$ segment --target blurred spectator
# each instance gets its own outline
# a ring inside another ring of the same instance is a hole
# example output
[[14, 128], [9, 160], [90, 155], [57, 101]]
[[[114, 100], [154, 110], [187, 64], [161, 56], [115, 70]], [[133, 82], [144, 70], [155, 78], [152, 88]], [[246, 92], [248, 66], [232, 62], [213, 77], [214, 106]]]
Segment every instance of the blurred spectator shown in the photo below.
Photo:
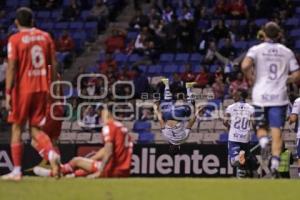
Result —
[[180, 75], [178, 73], [174, 73], [173, 75], [173, 79], [171, 84], [170, 85], [170, 90], [173, 95], [176, 95], [180, 93], [184, 93], [185, 91], [185, 87], [184, 83], [181, 79]]
[[75, 122], [76, 123], [78, 119], [77, 110], [78, 112], [78, 102], [77, 98], [73, 98], [72, 101], [72, 107], [70, 111], [69, 108], [66, 112], [66, 116], [70, 116], [69, 122], [70, 121], [71, 123], [70, 124], [69, 131], [72, 131], [73, 130], [73, 126]]
[[57, 8], [61, 2], [59, 1], [61, 0], [31, 0], [31, 6], [32, 8], [41, 10], [42, 9], [49, 9], [49, 10]]
[[134, 80], [133, 80], [135, 92], [135, 96], [136, 98], [140, 98], [141, 94], [149, 91], [149, 82], [147, 76], [137, 67], [133, 69], [133, 70], [135, 74]]
[[217, 0], [217, 1], [214, 8], [214, 15], [217, 16], [225, 16], [227, 14], [228, 10], [228, 8], [225, 2], [225, 0]]
[[125, 41], [126, 43], [126, 31], [116, 28], [114, 28], [113, 27], [111, 36], [110, 36], [105, 40], [106, 50], [107, 53], [113, 53], [123, 51], [125, 50], [126, 46]]
[[245, 35], [245, 39], [248, 40], [255, 39], [259, 30], [259, 28], [256, 24], [254, 20], [251, 20], [250, 22], [249, 20], [245, 27], [245, 30], [243, 31]]
[[75, 19], [79, 16], [80, 12], [80, 8], [76, 1], [77, 0], [70, 0], [70, 1], [69, 5], [65, 6], [63, 9], [62, 19], [66, 21], [72, 21], [77, 20]]
[[245, 0], [231, 0], [229, 7], [229, 12], [230, 16], [236, 19], [241, 19], [247, 17], [248, 17], [248, 11], [247, 6], [244, 1]]
[[148, 65], [155, 64], [159, 58], [159, 54], [158, 50], [155, 45], [153, 41], [149, 40], [150, 41], [143, 42], [145, 43], [145, 47], [143, 51], [143, 56], [140, 60], [136, 62], [132, 65], [133, 67], [141, 65]]
[[221, 100], [225, 99], [224, 98], [225, 92], [225, 84], [223, 82], [223, 75], [219, 74], [215, 76], [215, 82], [212, 86], [213, 91], [214, 95], [214, 99]]
[[232, 19], [231, 24], [229, 28], [231, 34], [231, 38], [233, 41], [244, 40], [245, 40], [245, 35], [244, 28], [241, 28], [240, 20], [233, 20]]
[[70, 53], [74, 51], [74, 42], [72, 38], [69, 34], [67, 30], [64, 30], [60, 37], [58, 38], [57, 43], [57, 51], [62, 52], [68, 52]]
[[62, 62], [63, 62], [65, 68], [69, 68], [71, 65], [72, 64], [75, 51], [74, 46], [75, 48], [74, 42], [72, 38], [69, 34], [68, 31], [64, 30], [62, 34], [58, 39], [56, 43], [57, 48], [57, 52], [61, 54], [63, 54], [63, 58]]
[[213, 64], [213, 63], [215, 59], [216, 43], [214, 41], [210, 41], [208, 44], [208, 48], [204, 57], [204, 63], [207, 64]]
[[185, 71], [181, 74], [181, 80], [185, 82], [193, 82], [195, 79], [195, 75], [192, 71], [192, 67], [189, 63], [185, 63], [187, 64], [184, 64]]
[[7, 63], [4, 57], [1, 56], [0, 59], [0, 97], [3, 96], [4, 96], [5, 90], [5, 78], [7, 66]]
[[134, 52], [139, 54], [143, 55], [145, 50], [146, 50], [147, 46], [147, 44], [148, 40], [152, 37], [148, 27], [143, 27], [139, 34], [138, 34], [134, 44]]
[[215, 41], [218, 41], [223, 38], [226, 38], [230, 36], [229, 34], [229, 30], [225, 25], [225, 24], [224, 20], [218, 20], [217, 25], [215, 25], [211, 31], [212, 36], [217, 40]]
[[229, 93], [231, 97], [239, 90], [241, 89], [246, 90], [248, 90], [249, 89], [246, 79], [244, 78], [242, 73], [240, 72], [239, 72], [236, 77], [236, 80], [232, 81], [229, 88]]
[[231, 57], [229, 56], [235, 57], [236, 55], [237, 50], [236, 49], [232, 44], [232, 40], [230, 38], [226, 38], [225, 41], [224, 46], [220, 49], [220, 53], [224, 56], [227, 57]]
[[192, 21], [193, 21], [194, 17], [192, 14], [192, 13], [189, 7], [185, 6], [182, 8], [182, 14], [179, 19], [181, 20]]
[[176, 16], [174, 15], [172, 15], [172, 19], [170, 23], [165, 25], [163, 28], [163, 32], [164, 36], [162, 39], [164, 41], [164, 45], [163, 46], [165, 51], [168, 52], [176, 52], [177, 48], [177, 44], [178, 34], [179, 24]]
[[111, 53], [107, 53], [106, 56], [105, 60], [100, 64], [99, 68], [99, 72], [103, 74], [106, 74], [107, 73], [109, 68], [110, 68], [115, 71], [117, 70], [117, 64], [115, 60], [114, 60], [112, 55]]
[[193, 31], [192, 27], [188, 24], [187, 20], [182, 20], [184, 21], [181, 21], [179, 26], [178, 29], [178, 35], [181, 47], [181, 51], [186, 52], [192, 52], [193, 50], [194, 38]]
[[160, 22], [161, 18], [161, 14], [159, 8], [158, 8], [155, 6], [151, 7], [151, 8], [148, 14], [148, 16], [151, 23], [153, 20], [159, 20]]
[[87, 130], [95, 128], [95, 127], [98, 123], [98, 119], [97, 121], [98, 115], [96, 111], [93, 107], [94, 106], [88, 106], [84, 111], [82, 121], [84, 125], [83, 129], [87, 129]]
[[162, 19], [163, 19], [165, 23], [169, 23], [172, 22], [172, 17], [174, 14], [172, 7], [170, 5], [166, 5], [164, 11], [163, 9]]
[[155, 20], [152, 20], [150, 25], [149, 27], [157, 36], [162, 37], [163, 35], [163, 28], [164, 26], [161, 20], [157, 19], [153, 19]]
[[147, 27], [149, 25], [150, 21], [147, 15], [144, 15], [141, 9], [137, 9], [134, 17], [130, 20], [129, 24], [131, 28], [137, 29], [141, 29], [143, 27]]
[[208, 71], [206, 67], [202, 67], [199, 74], [197, 75], [195, 79], [196, 85], [196, 87], [205, 88], [209, 82], [209, 75]]
[[107, 24], [109, 15], [109, 11], [107, 7], [103, 1], [104, 0], [97, 0], [92, 8], [90, 12], [90, 17], [89, 15], [88, 20], [94, 20], [98, 22], [98, 32], [104, 30]]

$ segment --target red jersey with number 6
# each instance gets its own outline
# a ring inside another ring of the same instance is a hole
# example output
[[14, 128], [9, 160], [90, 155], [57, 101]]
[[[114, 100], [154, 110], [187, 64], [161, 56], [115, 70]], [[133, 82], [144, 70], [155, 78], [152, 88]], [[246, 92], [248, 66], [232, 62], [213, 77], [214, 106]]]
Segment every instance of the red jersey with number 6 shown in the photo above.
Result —
[[29, 29], [25, 29], [13, 35], [9, 38], [8, 45], [8, 59], [16, 61], [18, 63], [18, 67], [16, 71], [15, 82], [14, 88], [20, 93], [48, 92], [49, 91], [48, 72], [48, 67], [51, 63], [51, 59], [55, 54], [55, 48], [54, 43], [49, 34], [43, 31], [36, 28], [31, 28]]
[[111, 120], [103, 127], [102, 132], [102, 133], [104, 137], [104, 141], [105, 143], [109, 142], [113, 144], [113, 153], [111, 158], [107, 164], [105, 168], [104, 173], [107, 173], [106, 176], [115, 176], [113, 175], [119, 172], [117, 171], [127, 171], [129, 172], [131, 165], [131, 161], [133, 144], [127, 128], [123, 126], [123, 124], [117, 121]]

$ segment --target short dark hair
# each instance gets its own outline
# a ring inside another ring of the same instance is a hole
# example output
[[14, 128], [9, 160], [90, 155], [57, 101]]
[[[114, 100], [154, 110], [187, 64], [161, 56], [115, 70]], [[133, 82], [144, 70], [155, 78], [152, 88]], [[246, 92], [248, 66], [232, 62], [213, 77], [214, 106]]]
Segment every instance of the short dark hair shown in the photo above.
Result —
[[27, 7], [22, 7], [18, 9], [16, 13], [16, 19], [19, 23], [22, 26], [26, 27], [30, 27], [32, 26], [33, 18], [33, 13], [31, 9]]
[[280, 26], [277, 23], [273, 22], [269, 22], [266, 24], [265, 25], [263, 29], [264, 32], [267, 37], [273, 40], [278, 39], [279, 35], [280, 37], [281, 30]]
[[243, 100], [247, 99], [248, 95], [248, 94], [247, 90], [243, 89], [239, 89], [238, 92], [239, 90], [240, 96]]

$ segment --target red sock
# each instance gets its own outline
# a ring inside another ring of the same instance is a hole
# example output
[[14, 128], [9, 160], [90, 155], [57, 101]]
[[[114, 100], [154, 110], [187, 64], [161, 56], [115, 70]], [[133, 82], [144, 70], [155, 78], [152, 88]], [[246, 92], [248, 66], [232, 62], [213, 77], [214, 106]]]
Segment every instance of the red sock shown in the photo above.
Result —
[[84, 170], [80, 169], [76, 170], [74, 173], [76, 178], [77, 177], [84, 177], [88, 175], [89, 173]]
[[37, 133], [36, 140], [37, 143], [36, 148], [39, 152], [39, 153], [44, 159], [48, 161], [49, 160], [48, 157], [49, 151], [53, 150], [54, 149], [51, 141], [49, 137], [45, 133], [41, 131], [38, 135]]
[[14, 166], [21, 167], [21, 164], [23, 152], [23, 144], [21, 143], [14, 143], [12, 144], [11, 145], [11, 154]]

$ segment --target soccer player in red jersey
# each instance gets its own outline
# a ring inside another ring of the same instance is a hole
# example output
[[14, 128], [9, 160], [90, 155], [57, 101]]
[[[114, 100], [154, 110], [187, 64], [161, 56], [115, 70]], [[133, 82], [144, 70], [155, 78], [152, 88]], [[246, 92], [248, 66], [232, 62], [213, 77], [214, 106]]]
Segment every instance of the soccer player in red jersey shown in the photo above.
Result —
[[58, 176], [60, 168], [59, 165], [60, 161], [60, 157], [54, 150], [50, 139], [41, 128], [45, 122], [47, 99], [50, 86], [47, 76], [48, 71], [47, 68], [51, 66], [52, 75], [56, 74], [56, 64], [54, 43], [49, 34], [33, 27], [33, 13], [29, 8], [24, 7], [17, 9], [15, 23], [19, 31], [10, 37], [8, 43], [8, 67], [6, 75], [6, 106], [9, 112], [8, 122], [12, 123], [11, 152], [14, 168], [12, 172], [6, 175], [2, 176], [2, 179], [11, 180], [20, 180], [22, 176], [21, 167], [21, 163], [23, 148], [21, 140], [21, 129], [28, 120], [32, 139], [36, 142], [37, 148], [46, 160], [49, 160], [52, 170], [53, 176]]
[[[113, 117], [110, 106], [106, 106], [108, 107], [103, 108], [101, 115], [103, 121], [105, 125], [102, 130], [102, 134], [104, 139], [104, 147], [99, 150], [95, 155], [90, 158], [78, 157], [74, 158], [66, 164], [62, 165], [61, 168], [62, 173], [67, 174], [72, 174], [76, 177], [89, 175], [90, 178], [96, 178], [103, 177], [101, 178], [120, 177], [128, 177], [130, 174], [132, 151], [133, 144], [127, 128], [123, 126], [123, 124], [119, 122], [114, 120]], [[37, 175], [44, 176], [51, 176], [51, 172], [43, 168], [37, 167], [34, 171]]]

